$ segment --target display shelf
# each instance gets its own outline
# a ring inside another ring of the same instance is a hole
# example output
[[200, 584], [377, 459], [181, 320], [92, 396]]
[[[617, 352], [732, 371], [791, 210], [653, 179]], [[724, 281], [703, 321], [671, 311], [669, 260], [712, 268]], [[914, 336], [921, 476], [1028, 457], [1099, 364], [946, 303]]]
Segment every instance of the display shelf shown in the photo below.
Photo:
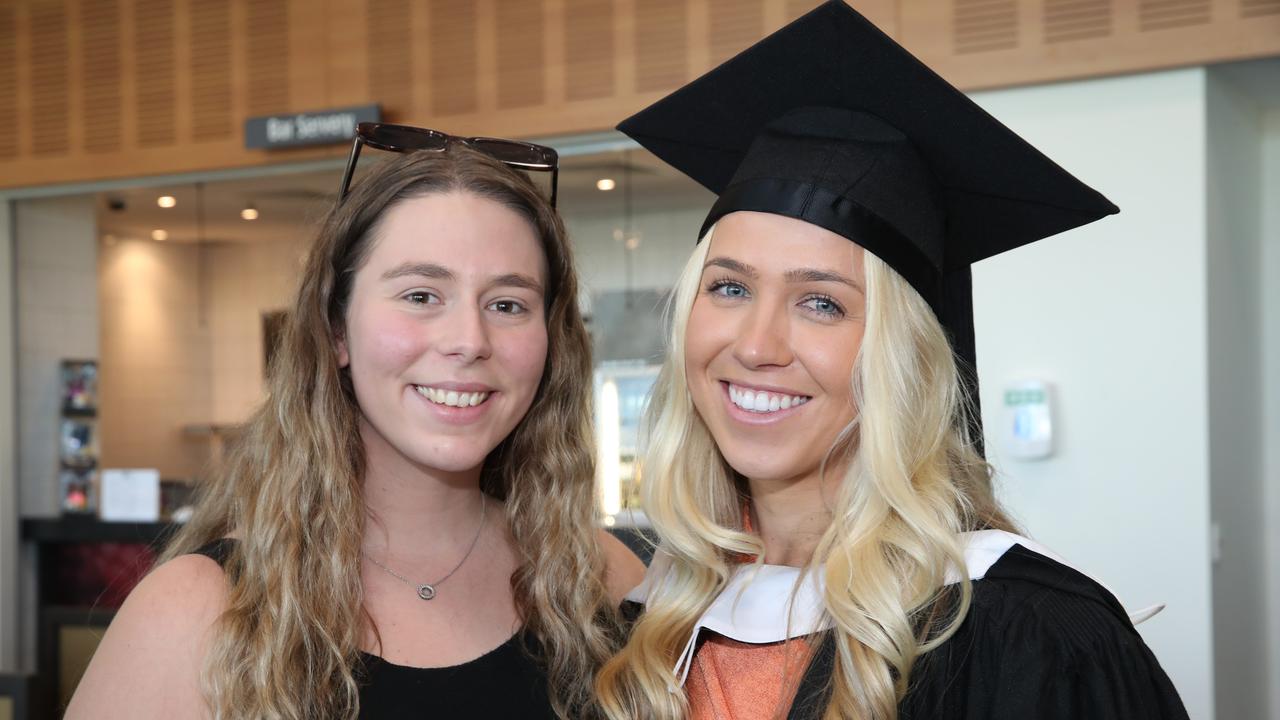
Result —
[[94, 517], [81, 517], [68, 516], [53, 518], [23, 518], [21, 524], [22, 540], [45, 544], [111, 542], [128, 542], [155, 545], [171, 536], [177, 526], [171, 523], [159, 522], [103, 522]]

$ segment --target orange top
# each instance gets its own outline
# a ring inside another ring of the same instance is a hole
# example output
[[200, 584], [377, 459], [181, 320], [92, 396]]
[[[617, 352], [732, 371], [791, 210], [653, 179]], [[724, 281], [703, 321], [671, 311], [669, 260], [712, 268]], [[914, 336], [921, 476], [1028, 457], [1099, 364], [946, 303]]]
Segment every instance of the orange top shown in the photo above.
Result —
[[780, 720], [786, 717], [809, 657], [809, 642], [804, 638], [794, 638], [788, 641], [764, 644], [753, 644], [737, 641], [712, 632], [707, 637], [694, 656], [685, 688], [690, 710], [689, 720]]

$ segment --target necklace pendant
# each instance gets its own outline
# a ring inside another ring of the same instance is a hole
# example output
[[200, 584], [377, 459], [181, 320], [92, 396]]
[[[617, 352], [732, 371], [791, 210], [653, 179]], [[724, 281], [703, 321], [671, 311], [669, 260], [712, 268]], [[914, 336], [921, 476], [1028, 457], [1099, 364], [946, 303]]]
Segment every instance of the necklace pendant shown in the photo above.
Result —
[[425, 601], [428, 601], [432, 599], [436, 596], [436, 591], [432, 584], [422, 584], [417, 587], [417, 593], [420, 598]]

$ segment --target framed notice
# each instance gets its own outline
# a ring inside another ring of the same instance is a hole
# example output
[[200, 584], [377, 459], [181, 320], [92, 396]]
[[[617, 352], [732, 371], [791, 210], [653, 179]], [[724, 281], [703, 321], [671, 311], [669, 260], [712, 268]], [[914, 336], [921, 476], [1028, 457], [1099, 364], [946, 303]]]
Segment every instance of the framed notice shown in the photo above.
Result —
[[105, 469], [100, 472], [99, 493], [99, 516], [103, 521], [157, 522], [160, 516], [161, 496], [160, 475], [158, 469]]

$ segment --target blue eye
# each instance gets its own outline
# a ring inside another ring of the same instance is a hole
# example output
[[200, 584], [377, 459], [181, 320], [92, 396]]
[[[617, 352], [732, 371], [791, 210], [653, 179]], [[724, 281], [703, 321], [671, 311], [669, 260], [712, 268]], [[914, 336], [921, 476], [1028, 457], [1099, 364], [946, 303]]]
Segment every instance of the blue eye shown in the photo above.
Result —
[[832, 298], [825, 296], [817, 295], [805, 299], [802, 304], [805, 307], [820, 315], [834, 318], [843, 317], [845, 314], [844, 309]]
[[741, 298], [749, 296], [746, 287], [734, 281], [725, 280], [720, 280], [712, 283], [708, 288], [708, 292], [729, 298]]

